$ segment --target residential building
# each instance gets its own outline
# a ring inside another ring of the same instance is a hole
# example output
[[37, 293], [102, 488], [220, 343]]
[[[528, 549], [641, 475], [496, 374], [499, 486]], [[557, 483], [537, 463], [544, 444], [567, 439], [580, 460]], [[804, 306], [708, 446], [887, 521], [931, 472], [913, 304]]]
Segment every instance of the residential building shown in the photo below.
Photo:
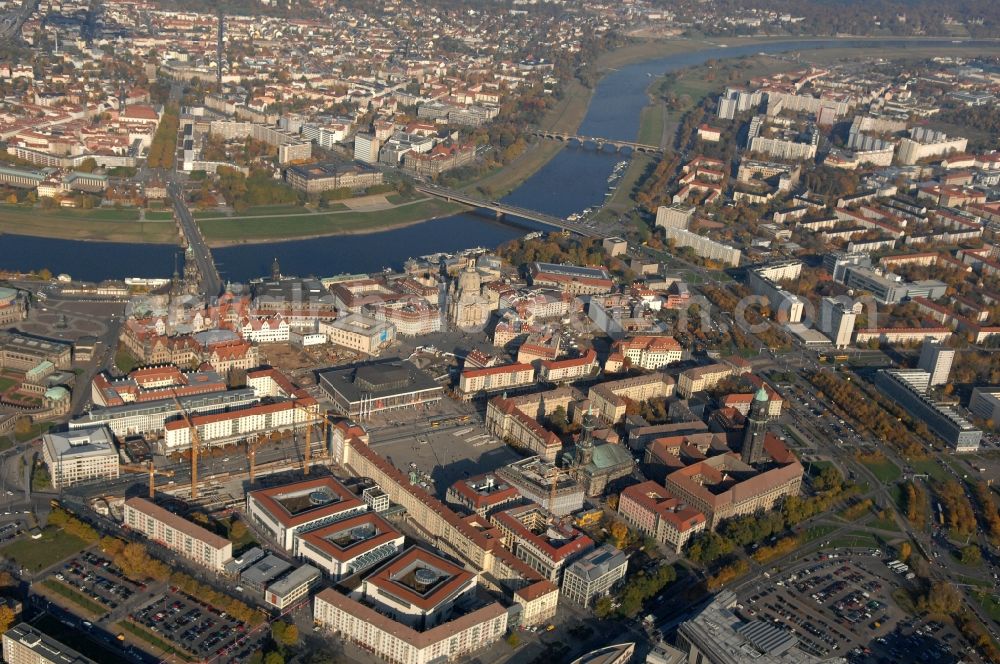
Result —
[[494, 513], [489, 520], [502, 532], [503, 545], [545, 578], [559, 585], [564, 567], [595, 547], [594, 542], [586, 535], [558, 519], [538, 505], [534, 503]]
[[535, 384], [535, 368], [530, 364], [516, 363], [507, 365], [466, 370], [461, 373], [459, 381], [458, 390], [465, 401], [486, 396], [492, 393], [521, 389]]
[[597, 356], [593, 349], [589, 349], [580, 357], [558, 360], [544, 360], [540, 362], [537, 380], [552, 383], [570, 382], [595, 375], [598, 369]]
[[[333, 459], [356, 476], [371, 478], [386, 494], [392, 502], [406, 509], [411, 525], [423, 533], [443, 552], [463, 561], [472, 568], [482, 570], [484, 578], [490, 579], [512, 601], [521, 607], [521, 625], [542, 624], [553, 616], [558, 606], [558, 588], [504, 548], [490, 532], [475, 525], [476, 516], [463, 519], [417, 484], [410, 483], [409, 478], [368, 447], [366, 434], [359, 427], [342, 424], [333, 428], [332, 441]], [[548, 497], [551, 485], [550, 481], [543, 492]], [[499, 470], [497, 475], [508, 481], [512, 481]], [[583, 503], [580, 491], [576, 509]]]
[[623, 419], [629, 402], [642, 402], [653, 398], [668, 397], [674, 393], [674, 379], [660, 371], [649, 374], [631, 377], [599, 384], [591, 388], [588, 393], [591, 408], [594, 414], [609, 424], [616, 424]]
[[819, 330], [828, 337], [835, 348], [839, 349], [848, 347], [851, 343], [858, 314], [861, 312], [862, 303], [848, 304], [831, 297], [824, 297], [821, 302]]
[[[442, 622], [422, 631], [401, 623], [351, 597], [342, 595], [331, 587], [317, 594], [314, 603], [314, 621], [319, 627], [388, 661], [412, 664], [429, 664], [445, 661], [454, 661], [489, 646], [503, 638], [507, 629], [507, 610], [496, 601], [451, 620]], [[419, 594], [412, 590], [406, 595], [421, 598]]]
[[307, 396], [303, 398], [251, 405], [234, 411], [195, 415], [164, 423], [164, 444], [166, 450], [173, 451], [190, 448], [192, 443], [190, 423], [197, 429], [201, 445], [207, 446], [228, 444], [235, 441], [252, 437], [260, 433], [290, 431], [309, 426], [319, 418], [317, 401]]
[[2, 649], [3, 661], [9, 664], [98, 664], [94, 661], [84, 656], [29, 624], [21, 622], [7, 630], [2, 637]]
[[222, 572], [226, 562], [232, 558], [232, 542], [174, 514], [150, 501], [139, 497], [134, 497], [125, 501], [124, 512], [124, 526], [143, 535], [158, 544], [215, 572]]
[[111, 431], [105, 425], [56, 433], [48, 432], [43, 435], [42, 442], [43, 459], [48, 467], [53, 488], [61, 489], [81, 483], [96, 480], [111, 480], [119, 477], [119, 458]]
[[665, 239], [677, 248], [690, 247], [698, 257], [717, 262], [725, 266], [738, 266], [741, 258], [740, 250], [683, 228], [664, 227]]
[[595, 598], [611, 594], [612, 589], [623, 579], [628, 567], [628, 556], [608, 543], [591, 551], [568, 566], [564, 571], [561, 592], [562, 596], [575, 603], [586, 607], [591, 606]]
[[521, 496], [515, 487], [501, 480], [495, 474], [485, 474], [456, 481], [448, 490], [446, 496], [446, 502], [459, 507], [463, 510], [483, 517], [500, 508], [521, 500]]
[[358, 132], [355, 136], [354, 151], [354, 160], [369, 164], [376, 164], [379, 160], [379, 151], [381, 143], [378, 138], [371, 134]]
[[910, 137], [901, 139], [897, 152], [897, 159], [901, 165], [912, 165], [922, 160], [937, 157], [946, 156], [951, 153], [964, 153], [967, 146], [967, 139], [963, 137], [949, 137], [944, 133], [925, 127], [914, 127], [910, 132]]
[[100, 425], [107, 425], [118, 439], [131, 435], [139, 435], [164, 432], [166, 422], [182, 417], [182, 410], [189, 415], [205, 413], [216, 413], [226, 410], [236, 410], [248, 407], [259, 402], [259, 398], [252, 388], [239, 388], [225, 392], [194, 395], [179, 398], [180, 409], [174, 399], [164, 399], [148, 402], [127, 403], [123, 405], [105, 408], [95, 408], [76, 417], [69, 422], [69, 430], [75, 430]]
[[655, 225], [662, 228], [666, 228], [687, 229], [696, 211], [696, 207], [678, 203], [667, 206], [658, 206], [657, 211]]

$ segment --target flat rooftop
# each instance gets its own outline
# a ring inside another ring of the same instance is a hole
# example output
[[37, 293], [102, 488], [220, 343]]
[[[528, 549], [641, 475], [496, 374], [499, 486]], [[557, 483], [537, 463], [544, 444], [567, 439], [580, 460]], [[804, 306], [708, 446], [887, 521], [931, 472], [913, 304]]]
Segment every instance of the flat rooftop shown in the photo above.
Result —
[[286, 527], [291, 527], [362, 505], [361, 501], [337, 480], [331, 477], [322, 477], [250, 492], [250, 496], [258, 505]]
[[429, 612], [450, 598], [470, 581], [475, 576], [461, 567], [427, 550], [414, 546], [377, 570], [365, 579], [365, 583], [378, 589], [379, 594], [385, 594]]
[[333, 389], [350, 402], [388, 396], [399, 393], [438, 390], [444, 389], [426, 372], [419, 369], [409, 361], [398, 358], [389, 358], [382, 360], [319, 372], [321, 382]]

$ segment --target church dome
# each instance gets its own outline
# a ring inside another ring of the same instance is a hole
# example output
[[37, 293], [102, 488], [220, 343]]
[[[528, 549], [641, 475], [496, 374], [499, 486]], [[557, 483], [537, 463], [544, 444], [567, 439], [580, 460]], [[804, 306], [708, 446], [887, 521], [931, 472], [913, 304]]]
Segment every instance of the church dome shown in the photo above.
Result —
[[474, 267], [470, 266], [460, 274], [458, 282], [458, 291], [462, 293], [479, 293], [481, 286], [480, 276]]

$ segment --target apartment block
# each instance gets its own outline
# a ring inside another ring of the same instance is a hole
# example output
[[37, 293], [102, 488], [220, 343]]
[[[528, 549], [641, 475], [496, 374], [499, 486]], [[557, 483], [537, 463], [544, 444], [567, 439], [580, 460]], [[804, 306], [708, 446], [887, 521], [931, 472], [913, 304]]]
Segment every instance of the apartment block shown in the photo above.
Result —
[[232, 543], [227, 539], [219, 536], [143, 498], [134, 497], [126, 500], [124, 510], [124, 526], [140, 533], [149, 539], [213, 571], [221, 572], [226, 562], [232, 558]]

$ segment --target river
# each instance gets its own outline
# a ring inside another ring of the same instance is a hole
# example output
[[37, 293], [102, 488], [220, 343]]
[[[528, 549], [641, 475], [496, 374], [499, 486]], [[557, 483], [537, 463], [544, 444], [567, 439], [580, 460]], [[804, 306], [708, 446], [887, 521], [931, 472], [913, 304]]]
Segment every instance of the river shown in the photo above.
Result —
[[[224, 280], [243, 281], [267, 274], [273, 258], [277, 258], [288, 274], [325, 276], [334, 274], [378, 271], [384, 267], [399, 268], [408, 257], [481, 246], [490, 248], [523, 234], [526, 230], [472, 214], [461, 214], [402, 228], [363, 235], [349, 235], [225, 247], [212, 250]], [[702, 64], [708, 60], [738, 57], [759, 53], [776, 53], [839, 47], [866, 48], [892, 46], [952, 45], [947, 40], [809, 40], [780, 42], [685, 52], [624, 66], [607, 74], [599, 83], [578, 133], [585, 135], [633, 141], [637, 137], [641, 110], [648, 102], [645, 90], [653, 79], [668, 72]], [[79, 280], [121, 279], [127, 276], [166, 277], [171, 274], [178, 248], [170, 246], [72, 241], [3, 234], [0, 238], [0, 269], [31, 270], [46, 267], [56, 273], [67, 273]], [[603, 202], [607, 188], [607, 178], [622, 155], [569, 145], [503, 200], [513, 204], [563, 217]], [[995, 49], [997, 42], [963, 42]]]

